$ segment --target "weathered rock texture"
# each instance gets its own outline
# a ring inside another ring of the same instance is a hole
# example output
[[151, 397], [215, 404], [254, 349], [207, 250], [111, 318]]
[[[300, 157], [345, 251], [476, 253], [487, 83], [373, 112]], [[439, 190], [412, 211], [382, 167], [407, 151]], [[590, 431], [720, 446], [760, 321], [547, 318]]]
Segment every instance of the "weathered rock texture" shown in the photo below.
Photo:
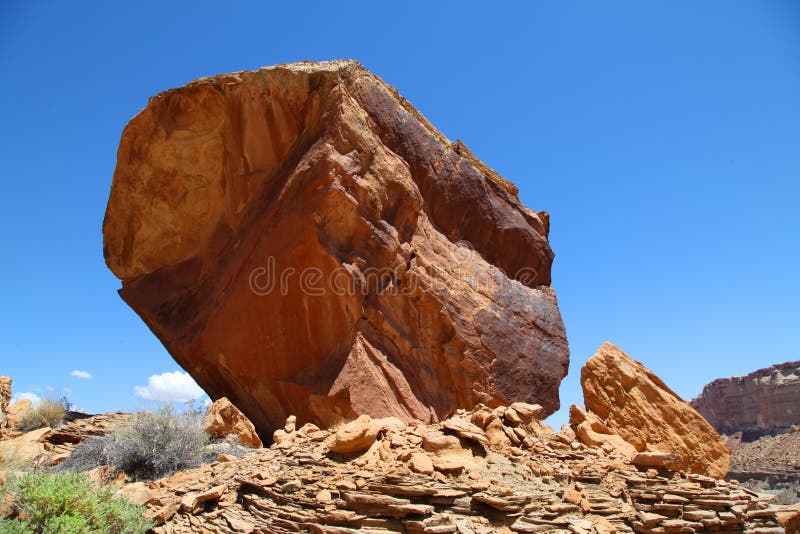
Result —
[[719, 434], [690, 406], [671, 390], [654, 374], [611, 343], [604, 343], [581, 370], [581, 381], [586, 409], [597, 416], [611, 432], [618, 435], [640, 451], [658, 451], [672, 453], [681, 457], [681, 461], [676, 463], [673, 468], [720, 478], [724, 477], [730, 466], [730, 454]]
[[450, 142], [392, 88], [354, 62], [292, 64], [208, 78], [155, 96], [124, 130], [103, 229], [106, 263], [122, 281], [121, 297], [139, 314], [175, 358], [214, 399], [226, 396], [249, 417], [264, 438], [292, 412], [300, 423], [332, 424], [359, 414], [427, 421], [445, 416], [456, 408], [522, 401], [541, 404], [546, 415], [558, 408], [558, 385], [568, 370], [568, 349], [563, 324], [549, 280], [553, 254], [547, 241], [548, 214], [532, 212], [518, 201], [516, 188], [473, 156], [463, 144]]
[[214, 401], [207, 411], [203, 421], [203, 425], [205, 432], [214, 439], [224, 439], [229, 436], [235, 436], [239, 442], [246, 446], [258, 448], [262, 447], [262, 442], [258, 436], [252, 423], [237, 407], [233, 405], [227, 397], [223, 397]]
[[716, 428], [720, 433], [729, 434], [741, 431], [746, 441], [768, 434], [786, 430], [800, 423], [800, 360], [776, 365], [755, 371], [745, 376], [717, 379], [705, 386], [701, 395], [691, 401], [692, 406]]
[[[232, 533], [356, 532], [453, 533], [569, 532], [577, 534], [699, 532], [717, 531], [781, 534], [776, 515], [783, 510], [733, 482], [717, 481], [698, 474], [659, 473], [637, 468], [617, 453], [582, 445], [513, 409], [480, 407], [470, 412], [461, 411], [439, 424], [393, 427], [379, 434], [366, 451], [356, 456], [333, 454], [328, 446], [337, 431], [297, 429], [287, 440], [238, 459], [228, 458], [145, 485], [148, 515], [156, 521], [155, 534], [201, 532]], [[491, 432], [496, 431], [506, 439], [493, 442]], [[204, 499], [204, 506], [194, 506], [198, 499]]]
[[3, 435], [3, 429], [6, 424], [6, 413], [11, 397], [11, 378], [3, 376], [0, 376], [0, 439]]
[[11, 386], [12, 382], [10, 377], [0, 376], [0, 414], [4, 414], [9, 404], [11, 397]]

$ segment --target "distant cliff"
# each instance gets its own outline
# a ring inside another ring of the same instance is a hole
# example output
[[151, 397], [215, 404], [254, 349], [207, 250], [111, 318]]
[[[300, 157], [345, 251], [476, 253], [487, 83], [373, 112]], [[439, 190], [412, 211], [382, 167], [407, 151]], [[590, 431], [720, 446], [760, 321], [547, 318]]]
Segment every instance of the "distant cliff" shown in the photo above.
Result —
[[705, 386], [701, 395], [691, 401], [691, 405], [702, 415], [722, 434], [730, 434], [740, 431], [748, 441], [764, 435], [784, 431], [800, 423], [800, 360], [776, 365], [755, 371], [745, 376], [717, 379]]

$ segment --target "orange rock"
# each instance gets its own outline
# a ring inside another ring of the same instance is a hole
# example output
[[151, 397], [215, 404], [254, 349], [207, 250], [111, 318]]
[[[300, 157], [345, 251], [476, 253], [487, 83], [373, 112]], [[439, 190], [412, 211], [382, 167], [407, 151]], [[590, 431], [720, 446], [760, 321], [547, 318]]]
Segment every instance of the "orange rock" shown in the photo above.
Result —
[[777, 518], [779, 523], [784, 529], [787, 534], [795, 534], [800, 532], [800, 503], [792, 506], [787, 506], [777, 513]]
[[11, 396], [11, 379], [8, 377], [0, 376], [0, 440], [3, 436], [3, 429], [6, 425], [6, 412]]
[[543, 406], [542, 418], [558, 408], [558, 387], [568, 367], [568, 345], [549, 276], [553, 255], [547, 240], [549, 217], [521, 205], [515, 187], [473, 156], [464, 144], [450, 142], [392, 88], [355, 62], [291, 64], [202, 79], [155, 96], [124, 130], [103, 228], [105, 261], [124, 286], [119, 293], [157, 335], [177, 361], [215, 399], [226, 395], [253, 423], [261, 436], [270, 435], [293, 413], [299, 425], [311, 422], [325, 427], [360, 414], [430, 422], [479, 403], [495, 406], [518, 401]]
[[27, 399], [21, 399], [8, 406], [5, 412], [6, 421], [5, 422], [7, 428], [12, 429], [16, 429], [19, 425], [21, 421], [22, 415], [32, 407], [31, 401]]
[[434, 470], [433, 462], [429, 456], [423, 452], [419, 452], [412, 454], [409, 466], [412, 471], [424, 474], [431, 474]]
[[5, 413], [10, 401], [11, 397], [11, 385], [12, 383], [11, 378], [4, 376], [0, 376], [0, 417]]
[[593, 447], [603, 447], [617, 452], [628, 459], [632, 458], [637, 452], [635, 447], [616, 434], [610, 431], [603, 421], [600, 420], [595, 414], [586, 412], [577, 406], [572, 405], [570, 409], [570, 424], [577, 439], [584, 444]]
[[242, 444], [250, 447], [259, 448], [263, 446], [262, 442], [257, 434], [253, 425], [247, 417], [231, 403], [227, 397], [222, 397], [214, 402], [208, 409], [203, 422], [204, 429], [211, 436], [217, 438], [223, 438], [229, 435], [233, 435], [237, 436]]
[[598, 417], [609, 430], [633, 445], [637, 451], [658, 451], [675, 454], [682, 459], [672, 466], [678, 469], [722, 479], [728, 471], [730, 463], [730, 454], [719, 434], [688, 404], [672, 391], [654, 374], [611, 343], [605, 342], [581, 370], [581, 381], [587, 410]]
[[342, 426], [327, 439], [326, 443], [327, 447], [333, 452], [345, 454], [350, 454], [359, 453], [367, 450], [376, 440], [378, 434], [381, 429], [380, 425], [373, 421], [369, 415], [364, 414], [360, 416], [354, 421], [352, 421]]

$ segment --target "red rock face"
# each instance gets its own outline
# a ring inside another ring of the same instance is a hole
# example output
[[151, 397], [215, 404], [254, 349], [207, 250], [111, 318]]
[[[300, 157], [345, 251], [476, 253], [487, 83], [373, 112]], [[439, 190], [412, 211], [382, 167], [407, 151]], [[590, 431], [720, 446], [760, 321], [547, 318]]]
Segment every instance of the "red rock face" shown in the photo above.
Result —
[[542, 404], [547, 415], [558, 408], [558, 387], [568, 367], [568, 345], [549, 275], [553, 256], [547, 240], [548, 214], [532, 212], [518, 201], [516, 188], [474, 157], [462, 143], [451, 143], [393, 89], [354, 62], [292, 64], [203, 79], [153, 97], [124, 130], [103, 229], [106, 264], [123, 282], [120, 294], [158, 336], [176, 360], [215, 399], [225, 395], [249, 417], [263, 438], [293, 413], [302, 423], [330, 424], [365, 412], [371, 416], [430, 421], [481, 402], [491, 405], [520, 401]]
[[787, 430], [800, 423], [800, 360], [776, 365], [755, 371], [745, 376], [717, 379], [705, 386], [701, 395], [691, 401], [692, 406], [720, 432], [727, 434], [742, 432], [745, 440], [750, 440], [771, 433]]

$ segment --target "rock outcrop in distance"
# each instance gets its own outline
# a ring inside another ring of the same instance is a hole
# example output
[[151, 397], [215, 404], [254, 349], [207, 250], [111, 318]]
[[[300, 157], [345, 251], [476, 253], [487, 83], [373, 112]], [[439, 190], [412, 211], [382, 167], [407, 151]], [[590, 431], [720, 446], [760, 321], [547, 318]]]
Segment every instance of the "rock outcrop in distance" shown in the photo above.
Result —
[[568, 344], [551, 282], [552, 251], [548, 242], [549, 216], [521, 205], [516, 187], [478, 160], [462, 142], [450, 142], [392, 88], [354, 61], [290, 64], [202, 79], [153, 97], [124, 130], [103, 227], [105, 262], [122, 283], [121, 296], [142, 318], [178, 362], [215, 399], [226, 395], [254, 424], [264, 439], [289, 416], [327, 426], [360, 414], [433, 422], [461, 407], [508, 404], [517, 401], [541, 404], [545, 416], [559, 408], [558, 387], [568, 368]]
[[582, 441], [597, 441], [597, 445], [608, 442], [609, 446], [620, 448], [608, 436], [619, 437], [633, 447], [637, 453], [658, 452], [663, 454], [640, 456], [639, 462], [659, 462], [670, 469], [704, 474], [716, 478], [724, 478], [730, 466], [730, 454], [721, 437], [707, 421], [668, 387], [653, 373], [613, 344], [605, 342], [581, 370], [581, 381], [587, 413], [574, 406], [570, 413], [571, 423], [579, 436], [590, 436]]
[[749, 441], [762, 436], [788, 430], [794, 425], [800, 425], [800, 360], [776, 365], [755, 371], [745, 376], [717, 379], [706, 385], [700, 395], [691, 401], [692, 406], [712, 424], [720, 433], [727, 434], [742, 432], [744, 440]]

